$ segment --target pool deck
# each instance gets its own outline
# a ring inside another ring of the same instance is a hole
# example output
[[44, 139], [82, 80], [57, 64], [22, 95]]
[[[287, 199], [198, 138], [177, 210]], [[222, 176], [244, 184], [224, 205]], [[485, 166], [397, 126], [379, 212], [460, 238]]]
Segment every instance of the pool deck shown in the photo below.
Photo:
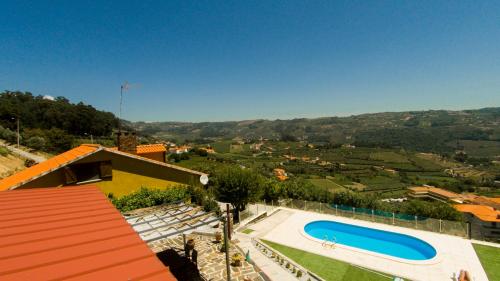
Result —
[[[273, 215], [251, 226], [254, 231], [251, 236], [264, 239], [285, 245], [368, 268], [412, 280], [453, 280], [461, 269], [468, 270], [475, 281], [488, 281], [487, 277], [473, 248], [471, 241], [463, 238], [447, 235], [388, 225], [311, 212], [282, 208], [284, 212], [278, 212], [279, 220], [273, 219]], [[436, 257], [428, 261], [415, 261], [401, 260], [382, 255], [355, 249], [341, 245], [333, 247], [324, 247], [321, 243], [304, 233], [303, 226], [315, 220], [330, 220], [405, 234], [419, 238], [431, 244], [437, 251]]]

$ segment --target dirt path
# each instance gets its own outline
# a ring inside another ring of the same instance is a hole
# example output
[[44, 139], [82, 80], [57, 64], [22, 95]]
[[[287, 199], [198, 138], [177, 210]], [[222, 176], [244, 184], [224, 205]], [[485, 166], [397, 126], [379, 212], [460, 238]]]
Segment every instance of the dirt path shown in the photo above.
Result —
[[30, 159], [38, 163], [45, 161], [46, 159], [45, 157], [34, 154], [17, 148], [13, 146], [5, 145], [1, 145], [8, 149], [14, 154], [16, 154], [24, 158]]

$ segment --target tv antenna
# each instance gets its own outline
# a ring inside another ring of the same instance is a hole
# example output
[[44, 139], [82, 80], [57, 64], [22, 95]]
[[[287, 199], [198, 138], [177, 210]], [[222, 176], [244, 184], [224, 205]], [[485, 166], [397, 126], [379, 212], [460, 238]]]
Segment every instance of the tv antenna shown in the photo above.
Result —
[[139, 85], [137, 84], [131, 84], [126, 81], [121, 85], [120, 90], [120, 96], [119, 113], [119, 129], [121, 132], [122, 109], [123, 99], [123, 92], [129, 90], [131, 87], [135, 87]]

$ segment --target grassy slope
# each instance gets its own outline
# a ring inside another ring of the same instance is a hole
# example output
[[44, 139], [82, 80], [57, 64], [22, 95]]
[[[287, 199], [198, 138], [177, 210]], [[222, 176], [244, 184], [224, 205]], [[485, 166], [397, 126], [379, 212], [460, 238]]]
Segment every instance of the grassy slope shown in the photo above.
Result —
[[382, 281], [390, 280], [392, 279], [354, 266], [347, 263], [325, 257], [289, 247], [279, 244], [264, 240], [263, 241], [269, 246], [277, 250], [305, 268], [325, 279], [330, 281], [355, 281], [359, 280]]
[[488, 276], [489, 280], [500, 280], [500, 248], [476, 244], [473, 244], [475, 250], [480, 260], [482, 265], [486, 272]]

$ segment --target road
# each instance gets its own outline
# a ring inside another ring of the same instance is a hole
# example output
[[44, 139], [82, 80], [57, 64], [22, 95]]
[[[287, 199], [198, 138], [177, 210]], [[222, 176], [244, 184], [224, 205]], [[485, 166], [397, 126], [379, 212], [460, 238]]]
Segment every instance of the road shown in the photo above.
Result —
[[24, 158], [30, 159], [38, 163], [42, 162], [46, 160], [46, 158], [23, 150], [17, 148], [13, 146], [3, 145], [5, 147], [11, 151], [11, 152], [20, 156]]

